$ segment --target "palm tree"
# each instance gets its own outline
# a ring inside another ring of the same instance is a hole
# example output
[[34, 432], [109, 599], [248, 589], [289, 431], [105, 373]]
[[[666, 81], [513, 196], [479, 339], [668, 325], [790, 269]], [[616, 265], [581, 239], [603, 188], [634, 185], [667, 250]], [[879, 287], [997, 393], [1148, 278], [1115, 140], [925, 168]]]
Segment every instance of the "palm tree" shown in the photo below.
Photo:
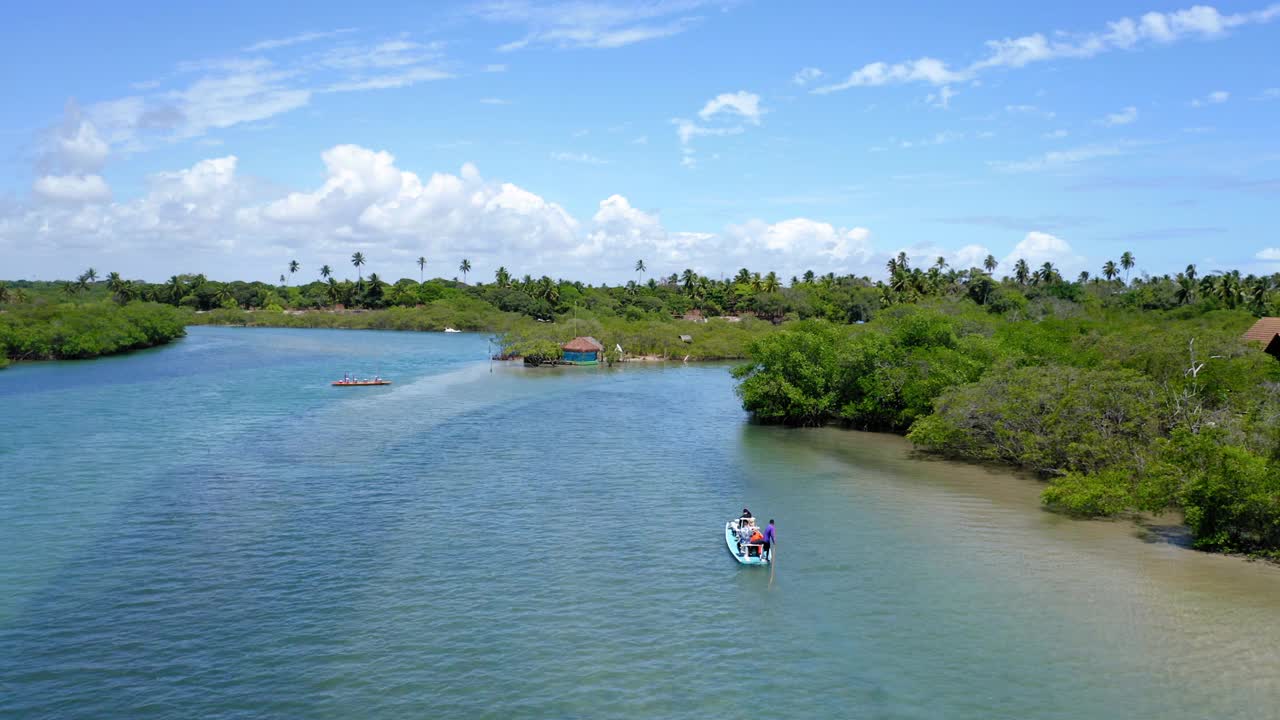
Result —
[[1056, 282], [1061, 279], [1057, 269], [1053, 266], [1051, 262], [1045, 262], [1037, 272], [1040, 279], [1044, 284], [1048, 284]]
[[993, 273], [999, 264], [992, 254], [988, 254], [983, 262], [984, 269], [989, 273]]
[[323, 279], [327, 279], [331, 276], [332, 272], [331, 268], [326, 264], [321, 267], [319, 272]]
[[805, 271], [802, 277], [805, 284], [813, 284], [815, 277], [814, 271], [810, 269]]
[[642, 258], [636, 261], [635, 270], [640, 277], [641, 281], [643, 280], [643, 274], [648, 270]]
[[179, 303], [181, 299], [186, 293], [186, 289], [185, 284], [180, 276], [175, 275], [171, 277], [167, 284], [167, 288], [170, 302], [175, 305]]
[[425, 256], [420, 256], [417, 260], [420, 270], [420, 284], [423, 280], [423, 272], [426, 262], [427, 262]]
[[85, 282], [90, 283], [97, 281], [98, 276], [94, 268], [90, 267], [85, 272], [82, 276]]
[[779, 279], [777, 275], [774, 271], [770, 271], [765, 277], [762, 284], [762, 288], [765, 293], [772, 293], [778, 291], [780, 287]]
[[1131, 252], [1126, 251], [1121, 255], [1120, 264], [1125, 272], [1125, 280], [1127, 286], [1129, 277], [1129, 271], [1135, 266], [1135, 257]]
[[1103, 276], [1109, 281], [1114, 280], [1118, 273], [1117, 265], [1114, 261], [1108, 260], [1104, 265], [1102, 269]]
[[285, 275], [281, 274], [279, 278], [279, 281], [281, 285], [285, 285], [286, 283], [286, 279]]
[[1082, 285], [1087, 284], [1090, 278], [1090, 275], [1088, 271], [1081, 271], [1078, 277], [1077, 283]]
[[1196, 287], [1193, 274], [1179, 273], [1177, 277], [1177, 282], [1178, 288], [1175, 294], [1176, 299], [1180, 305], [1190, 304], [1195, 299]]
[[536, 283], [534, 289], [534, 296], [545, 300], [553, 306], [558, 303], [560, 296], [559, 285], [549, 277], [544, 275]]
[[495, 273], [495, 281], [498, 286], [504, 288], [508, 287], [511, 282], [511, 277], [505, 266], [500, 266]]
[[686, 268], [681, 275], [681, 280], [686, 294], [692, 295], [692, 292], [697, 280], [697, 274], [692, 269]]
[[934, 266], [936, 268], [940, 271], [946, 269], [948, 264], [944, 256], [938, 256], [935, 261]]
[[73, 299], [80, 291], [80, 287], [77, 283], [65, 282], [62, 288], [64, 293]]
[[1029, 266], [1024, 259], [1019, 258], [1015, 263], [1014, 274], [1016, 282], [1020, 285], [1026, 285], [1030, 279], [1031, 273]]
[[461, 262], [459, 266], [459, 270], [463, 273], [464, 277], [464, 285], [467, 281], [466, 278], [468, 274], [472, 268], [471, 264], [468, 259], [464, 258]]
[[291, 276], [297, 272], [300, 268], [299, 262], [295, 260], [291, 260], [289, 264], [289, 272]]
[[358, 280], [363, 280], [361, 268], [366, 264], [366, 259], [362, 252], [356, 251], [351, 257], [351, 261], [358, 271]]
[[1197, 270], [1195, 264], [1189, 264], [1186, 269], [1184, 273], [1187, 279], [1194, 283], [1197, 277]]
[[909, 269], [909, 259], [905, 251], [900, 251], [898, 254], [896, 259], [898, 267], [904, 271]]

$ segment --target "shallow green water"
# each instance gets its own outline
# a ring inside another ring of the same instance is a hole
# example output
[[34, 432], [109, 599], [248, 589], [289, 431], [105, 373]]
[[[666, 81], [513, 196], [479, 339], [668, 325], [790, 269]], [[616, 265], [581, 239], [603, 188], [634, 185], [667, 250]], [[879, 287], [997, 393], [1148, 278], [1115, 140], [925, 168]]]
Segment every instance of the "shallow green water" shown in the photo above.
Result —
[[[1129, 524], [1072, 522], [1036, 509], [1036, 483], [1010, 475], [914, 457], [899, 438], [832, 431], [791, 431], [747, 425], [725, 367], [532, 370], [486, 362], [487, 341], [474, 335], [193, 328], [188, 338], [169, 348], [91, 362], [19, 366], [0, 377], [0, 714], [17, 717], [712, 717], [721, 716], [921, 718], [1275, 717], [1280, 687], [1280, 571], [1139, 538]], [[721, 525], [745, 504], [779, 525], [778, 563], [772, 569], [739, 567], [725, 550]], [[390, 388], [330, 388], [326, 381], [348, 370], [392, 377]]]

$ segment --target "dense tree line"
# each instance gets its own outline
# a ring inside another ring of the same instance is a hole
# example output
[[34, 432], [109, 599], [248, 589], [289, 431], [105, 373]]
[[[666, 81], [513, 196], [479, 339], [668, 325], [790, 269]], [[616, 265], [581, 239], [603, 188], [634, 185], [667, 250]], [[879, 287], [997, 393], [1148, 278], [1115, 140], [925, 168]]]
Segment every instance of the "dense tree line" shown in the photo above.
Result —
[[79, 305], [65, 303], [10, 305], [0, 314], [0, 368], [10, 359], [20, 360], [75, 359], [89, 358], [164, 344], [184, 335], [188, 314], [169, 306], [152, 303], [133, 302], [128, 304], [94, 303]]
[[1280, 363], [1240, 338], [1254, 318], [1242, 309], [1217, 309], [1213, 301], [1166, 310], [1139, 310], [1143, 288], [1131, 288], [1114, 300], [1085, 293], [1077, 303], [1049, 294], [1023, 308], [994, 313], [965, 294], [886, 308], [869, 325], [850, 328], [822, 322], [799, 323], [752, 343], [749, 364], [737, 369], [744, 406], [760, 421], [804, 425], [838, 422], [856, 428], [901, 432], [925, 450], [974, 461], [1005, 463], [1034, 471], [1051, 481], [1043, 496], [1049, 505], [1083, 516], [1111, 515], [1129, 511], [1182, 510], [1198, 547], [1215, 550], [1274, 552], [1280, 549], [1280, 368]]

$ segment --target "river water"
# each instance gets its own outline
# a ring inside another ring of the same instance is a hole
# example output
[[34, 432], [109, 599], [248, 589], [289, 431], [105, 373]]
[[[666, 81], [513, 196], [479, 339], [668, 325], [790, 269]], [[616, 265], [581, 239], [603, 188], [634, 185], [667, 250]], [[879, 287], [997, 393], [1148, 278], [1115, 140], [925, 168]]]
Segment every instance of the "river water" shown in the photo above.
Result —
[[[1002, 472], [918, 457], [901, 438], [828, 430], [789, 430], [748, 425], [724, 365], [541, 370], [488, 362], [484, 336], [346, 331], [192, 328], [189, 337], [169, 347], [90, 362], [20, 365], [0, 377], [0, 715], [25, 718], [272, 717], [486, 717], [1229, 718], [1280, 718], [1280, 569], [1186, 550], [1173, 533], [1122, 522], [1078, 522], [1037, 509], [1037, 482]], [[726, 552], [721, 527], [745, 505], [778, 524], [778, 560], [772, 568], [741, 567]], [[348, 371], [394, 378], [388, 388], [331, 388], [326, 382]]]

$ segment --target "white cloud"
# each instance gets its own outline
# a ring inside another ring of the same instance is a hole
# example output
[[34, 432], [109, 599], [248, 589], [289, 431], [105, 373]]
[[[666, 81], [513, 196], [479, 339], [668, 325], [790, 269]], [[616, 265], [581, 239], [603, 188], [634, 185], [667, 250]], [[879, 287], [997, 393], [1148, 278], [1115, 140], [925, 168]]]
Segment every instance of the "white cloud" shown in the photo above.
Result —
[[[345, 259], [357, 248], [372, 258], [369, 269], [392, 279], [417, 256], [468, 256], [482, 273], [501, 263], [522, 272], [558, 274], [612, 282], [632, 277], [631, 266], [641, 256], [662, 275], [689, 267], [708, 274], [728, 273], [743, 265], [777, 270], [785, 276], [810, 268], [840, 272], [871, 272], [874, 253], [867, 227], [840, 227], [811, 218], [791, 218], [772, 223], [754, 218], [716, 232], [667, 230], [657, 212], [639, 208], [623, 195], [610, 194], [587, 221], [580, 222], [558, 204], [515, 184], [487, 180], [469, 163], [456, 172], [422, 176], [399, 167], [393, 154], [352, 145], [338, 145], [322, 153], [326, 178], [318, 185], [281, 194], [274, 186], [239, 174], [237, 156], [209, 158], [184, 169], [150, 175], [145, 193], [131, 200], [81, 203], [39, 201], [0, 209], [0, 250], [23, 248], [15, 273], [29, 274], [35, 257], [51, 257], [49, 267], [59, 267], [66, 252], [98, 258], [136, 274], [159, 278], [187, 269], [198, 256], [202, 272], [243, 275], [247, 258], [300, 258], [313, 269], [323, 263], [346, 268]], [[80, 199], [93, 194], [90, 180], [80, 183]]]
[[1214, 39], [1225, 35], [1229, 30], [1248, 25], [1269, 23], [1280, 16], [1280, 3], [1261, 10], [1225, 15], [1212, 7], [1200, 5], [1168, 13], [1149, 12], [1136, 19], [1126, 17], [1107, 23], [1105, 30], [1085, 33], [1059, 31], [986, 41], [986, 56], [962, 68], [952, 69], [943, 61], [930, 57], [894, 64], [881, 61], [870, 63], [853, 72], [844, 82], [815, 88], [812, 92], [822, 94], [860, 87], [918, 82], [945, 85], [973, 79], [983, 72], [995, 68], [1020, 68], [1034, 63], [1063, 59], [1083, 59], [1118, 50], [1133, 50], [1147, 44], [1169, 44], [1186, 39]]
[[326, 88], [326, 92], [348, 92], [399, 88], [418, 84], [424, 82], [453, 78], [452, 74], [431, 67], [415, 67], [404, 71], [377, 75], [335, 83]]
[[692, 27], [700, 18], [694, 14], [699, 7], [716, 4], [713, 0], [683, 0], [639, 4], [591, 0], [563, 4], [539, 3], [528, 0], [503, 0], [481, 4], [473, 8], [472, 13], [489, 22], [526, 26], [527, 32], [522, 38], [499, 45], [498, 51], [509, 52], [540, 45], [564, 48], [616, 48], [679, 34]]
[[1107, 114], [1100, 122], [1104, 125], [1109, 126], [1118, 126], [1130, 124], [1137, 120], [1139, 114], [1137, 108], [1133, 106], [1129, 106], [1116, 113]]
[[1035, 105], [1023, 104], [1012, 104], [1004, 106], [1005, 112], [1011, 114], [1036, 115], [1048, 119], [1052, 119], [1056, 117], [1056, 112], [1044, 110]]
[[962, 269], [967, 269], [973, 267], [981, 267], [984, 260], [991, 252], [988, 248], [982, 245], [974, 244], [970, 244], [962, 247], [949, 256], [949, 263], [954, 267]]
[[823, 71], [817, 68], [811, 67], [805, 67], [795, 73], [792, 79], [793, 84], [803, 86], [823, 76]]
[[905, 149], [942, 145], [960, 140], [964, 138], [966, 134], [954, 131], [942, 131], [929, 136], [914, 140], [901, 140], [891, 139], [891, 143], [895, 143], [898, 148]]
[[739, 225], [730, 225], [726, 232], [738, 255], [750, 253], [768, 258], [762, 261], [771, 267], [780, 264], [779, 271], [785, 275], [800, 272], [809, 265], [815, 265], [839, 272], [846, 272], [863, 265], [871, 258], [873, 251], [870, 241], [870, 232], [866, 227], [838, 228], [828, 223], [803, 218], [795, 218], [771, 224], [757, 219]]
[[1049, 139], [1059, 139], [1067, 137], [1070, 134], [1064, 129], [1056, 129], [1056, 130], [1043, 134], [1042, 137]]
[[493, 105], [507, 105], [511, 104], [511, 101], [505, 99], [497, 98], [483, 98], [478, 101], [482, 104]]
[[507, 64], [492, 63], [484, 66], [483, 71], [489, 73], [496, 73], [505, 72], [508, 68]]
[[912, 61], [890, 65], [884, 62], [876, 62], [868, 64], [850, 74], [844, 82], [815, 88], [812, 92], [819, 94], [826, 94], [856, 87], [878, 86], [916, 82], [926, 82], [935, 85], [944, 85], [959, 82], [968, 78], [967, 74], [950, 71], [944, 62], [930, 57], [923, 57]]
[[635, 138], [630, 141], [630, 144], [640, 145], [644, 145], [648, 143], [648, 135], [643, 135]]
[[1023, 258], [1034, 270], [1046, 262], [1051, 262], [1062, 272], [1073, 270], [1083, 265], [1085, 259], [1077, 254], [1068, 242], [1056, 236], [1044, 232], [1032, 231], [1025, 236], [1001, 262], [999, 267], [1006, 273], [1011, 274], [1016, 261]]
[[1192, 107], [1202, 107], [1208, 105], [1226, 103], [1230, 97], [1230, 92], [1220, 90], [1211, 92], [1203, 98], [1194, 99], [1190, 103]]
[[675, 119], [671, 122], [677, 125], [677, 133], [681, 143], [687, 145], [696, 137], [705, 136], [721, 136], [741, 134], [745, 129], [739, 126], [716, 128], [700, 126], [690, 121], [682, 119]]
[[1280, 248], [1269, 247], [1263, 249], [1256, 253], [1255, 257], [1260, 260], [1276, 262], [1280, 262]]
[[95, 202], [111, 199], [111, 190], [101, 175], [80, 175], [44, 176], [37, 179], [33, 186], [33, 191], [42, 198], [59, 201], [84, 202]]
[[1280, 99], [1280, 88], [1266, 88], [1257, 95], [1255, 99], [1262, 100], [1271, 100]]
[[740, 116], [750, 123], [758, 125], [763, 111], [759, 104], [760, 99], [758, 95], [742, 91], [734, 93], [723, 93], [708, 101], [698, 114], [703, 120], [707, 120], [720, 113]]
[[1095, 159], [1121, 155], [1126, 152], [1124, 144], [1092, 144], [1064, 150], [1050, 152], [1022, 161], [989, 163], [994, 169], [1016, 173], [1058, 169]]
[[561, 162], [567, 162], [594, 165], [606, 165], [608, 161], [586, 153], [554, 152], [551, 155], [551, 159]]
[[261, 41], [245, 48], [245, 52], [257, 52], [291, 46], [335, 37], [349, 33], [354, 32], [355, 28], [345, 28], [331, 31], [317, 32], [306, 32], [286, 37]]
[[944, 86], [935, 93], [929, 93], [925, 100], [928, 105], [942, 109], [949, 109], [949, 101], [959, 93], [952, 90], [950, 86]]

